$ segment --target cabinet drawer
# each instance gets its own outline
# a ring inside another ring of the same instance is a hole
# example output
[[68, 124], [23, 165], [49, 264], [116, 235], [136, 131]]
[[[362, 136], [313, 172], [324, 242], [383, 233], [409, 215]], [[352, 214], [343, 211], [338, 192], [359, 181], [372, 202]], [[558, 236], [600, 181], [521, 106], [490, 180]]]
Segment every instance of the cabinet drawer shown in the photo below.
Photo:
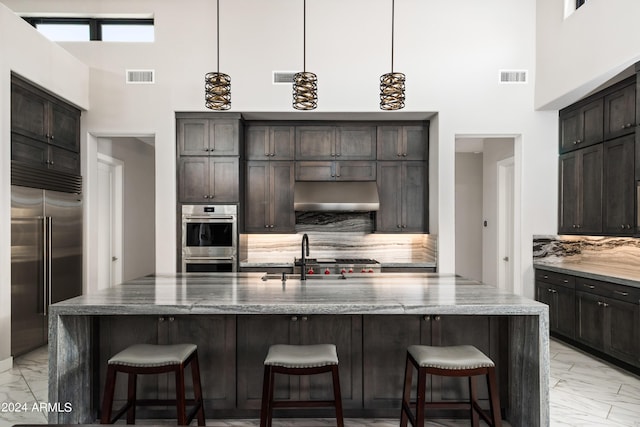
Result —
[[576, 278], [575, 276], [544, 270], [536, 270], [535, 275], [535, 280], [547, 283], [552, 284], [558, 285], [570, 288], [575, 288]]
[[578, 278], [576, 281], [576, 290], [577, 290], [615, 299], [635, 304], [639, 304], [640, 300], [640, 289], [632, 287], [606, 282], [590, 279], [586, 279]]

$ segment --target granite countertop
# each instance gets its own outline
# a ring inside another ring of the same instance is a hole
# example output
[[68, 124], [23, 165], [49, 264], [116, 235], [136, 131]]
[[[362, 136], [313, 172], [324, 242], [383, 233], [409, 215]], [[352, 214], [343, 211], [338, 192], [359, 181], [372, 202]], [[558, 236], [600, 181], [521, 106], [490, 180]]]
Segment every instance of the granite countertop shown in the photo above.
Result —
[[284, 285], [280, 279], [262, 281], [263, 273], [220, 273], [216, 274], [180, 273], [145, 277], [130, 281], [112, 288], [60, 302], [51, 306], [51, 315], [184, 314], [430, 314], [541, 315], [547, 311], [547, 305], [484, 284], [448, 274], [428, 273], [383, 273], [345, 279], [317, 279], [304, 282], [290, 278]]
[[604, 264], [581, 261], [534, 261], [533, 266], [536, 268], [572, 275], [579, 277], [605, 281], [618, 284], [640, 288], [640, 268], [627, 267], [613, 264], [612, 263]]

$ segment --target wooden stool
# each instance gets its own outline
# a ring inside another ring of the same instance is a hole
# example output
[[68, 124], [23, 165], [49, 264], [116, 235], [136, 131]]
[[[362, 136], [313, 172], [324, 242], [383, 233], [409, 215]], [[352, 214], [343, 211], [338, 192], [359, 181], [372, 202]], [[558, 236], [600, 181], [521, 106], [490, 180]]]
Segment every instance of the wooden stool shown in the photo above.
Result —
[[[425, 420], [425, 408], [450, 409], [469, 409], [473, 427], [477, 427], [479, 423], [479, 414], [490, 426], [501, 427], [501, 421], [499, 395], [496, 380], [494, 362], [474, 346], [467, 345], [443, 347], [413, 345], [408, 348], [407, 354], [400, 426], [406, 427], [409, 420], [414, 427], [423, 427]], [[427, 374], [443, 376], [469, 377], [470, 402], [426, 402], [425, 396], [426, 390], [426, 378]], [[486, 375], [489, 392], [491, 418], [478, 405], [475, 376]], [[410, 397], [412, 385], [412, 365], [418, 369], [418, 383], [416, 409], [415, 418], [410, 407]]]
[[[197, 413], [198, 426], [205, 426], [205, 421], [197, 351], [197, 346], [193, 344], [161, 345], [140, 344], [131, 346], [118, 353], [109, 360], [101, 416], [101, 424], [112, 424], [127, 411], [127, 424], [135, 424], [135, 406], [159, 406], [176, 405], [178, 425], [188, 425]], [[136, 400], [136, 389], [137, 375], [168, 373], [174, 371], [176, 383], [176, 400]], [[126, 404], [111, 419], [117, 372], [128, 373], [128, 395]], [[191, 362], [192, 377], [195, 400], [186, 400], [185, 392], [184, 369]], [[187, 404], [194, 405], [191, 411], [187, 416], [186, 409]]]
[[[323, 344], [319, 345], [272, 345], [269, 349], [264, 363], [265, 367], [263, 385], [262, 403], [260, 423], [261, 427], [272, 427], [273, 408], [292, 407], [323, 407], [330, 406], [335, 407], [337, 424], [338, 427], [344, 426], [338, 368], [338, 361], [336, 347], [332, 344]], [[332, 372], [334, 400], [324, 401], [275, 401], [274, 396], [275, 374], [300, 375], [312, 375]]]

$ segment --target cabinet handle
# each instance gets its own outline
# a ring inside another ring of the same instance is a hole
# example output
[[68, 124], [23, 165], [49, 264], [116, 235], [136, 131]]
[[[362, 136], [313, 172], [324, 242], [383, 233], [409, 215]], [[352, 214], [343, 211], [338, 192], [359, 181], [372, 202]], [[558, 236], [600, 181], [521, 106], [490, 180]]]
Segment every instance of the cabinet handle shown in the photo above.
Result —
[[212, 199], [216, 196], [213, 195], [209, 195], [209, 198]]
[[544, 275], [543, 277], [544, 279], [548, 279], [548, 275]]
[[397, 153], [397, 157], [401, 157], [403, 155], [401, 153]]
[[406, 228], [407, 227], [405, 223], [404, 225], [403, 223], [402, 228]]
[[433, 317], [433, 320], [438, 321], [440, 320], [440, 316], [438, 315], [437, 315]]
[[159, 322], [164, 322], [165, 320], [165, 318], [163, 317], [159, 317]]
[[342, 154], [338, 153], [337, 152], [336, 157], [340, 157], [341, 155]]
[[399, 224], [398, 223], [397, 228], [401, 228], [401, 225]]
[[298, 320], [298, 317], [296, 316], [292, 316], [291, 318], [291, 322], [292, 321], [294, 322]]
[[274, 224], [272, 224], [271, 223], [270, 228], [274, 228]]
[[269, 228], [269, 225], [267, 224], [265, 224], [265, 228]]
[[407, 153], [403, 153], [402, 156], [405, 157], [407, 156]]
[[209, 150], [209, 148], [204, 148], [203, 151], [208, 152]]
[[629, 229], [631, 228], [631, 225], [629, 224], [627, 224], [626, 228]]
[[428, 315], [425, 315], [423, 318], [423, 320], [428, 321], [432, 320], [430, 319], [432, 318]]
[[598, 301], [597, 303], [600, 307], [601, 305], [602, 307], [603, 303], [602, 301]]
[[50, 139], [53, 140], [54, 140], [54, 135], [52, 135], [54, 134], [50, 135]]
[[613, 292], [619, 295], [626, 296], [628, 296], [628, 292], [625, 292], [616, 290]]
[[336, 177], [340, 177], [342, 175], [338, 174], [337, 173]]
[[605, 306], [605, 308], [609, 306], [609, 305], [610, 304], [606, 303], [603, 302], [602, 304], [604, 308]]
[[169, 322], [172, 322], [176, 319], [172, 316], [170, 316], [168, 319]]
[[302, 321], [307, 321], [308, 319], [308, 317], [306, 316], [302, 316]]
[[577, 139], [576, 143], [577, 141], [577, 144], [580, 144], [582, 141], [579, 139]]
[[569, 281], [566, 279], [563, 280], [564, 283], [568, 283]]
[[592, 285], [583, 284], [583, 286], [590, 289], [594, 289], [595, 287], [596, 286]]
[[208, 195], [204, 195], [203, 197], [204, 199], [208, 199], [210, 197]]

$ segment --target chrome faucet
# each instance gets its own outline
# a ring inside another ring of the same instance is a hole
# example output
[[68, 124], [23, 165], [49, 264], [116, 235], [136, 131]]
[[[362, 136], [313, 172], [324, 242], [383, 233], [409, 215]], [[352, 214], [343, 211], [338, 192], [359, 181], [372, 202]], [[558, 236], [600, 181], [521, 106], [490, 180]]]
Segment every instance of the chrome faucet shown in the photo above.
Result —
[[301, 266], [300, 279], [302, 280], [306, 280], [306, 256], [309, 256], [309, 244], [308, 235], [305, 233], [302, 238], [301, 247], [302, 252], [301, 257], [301, 262], [300, 260]]

